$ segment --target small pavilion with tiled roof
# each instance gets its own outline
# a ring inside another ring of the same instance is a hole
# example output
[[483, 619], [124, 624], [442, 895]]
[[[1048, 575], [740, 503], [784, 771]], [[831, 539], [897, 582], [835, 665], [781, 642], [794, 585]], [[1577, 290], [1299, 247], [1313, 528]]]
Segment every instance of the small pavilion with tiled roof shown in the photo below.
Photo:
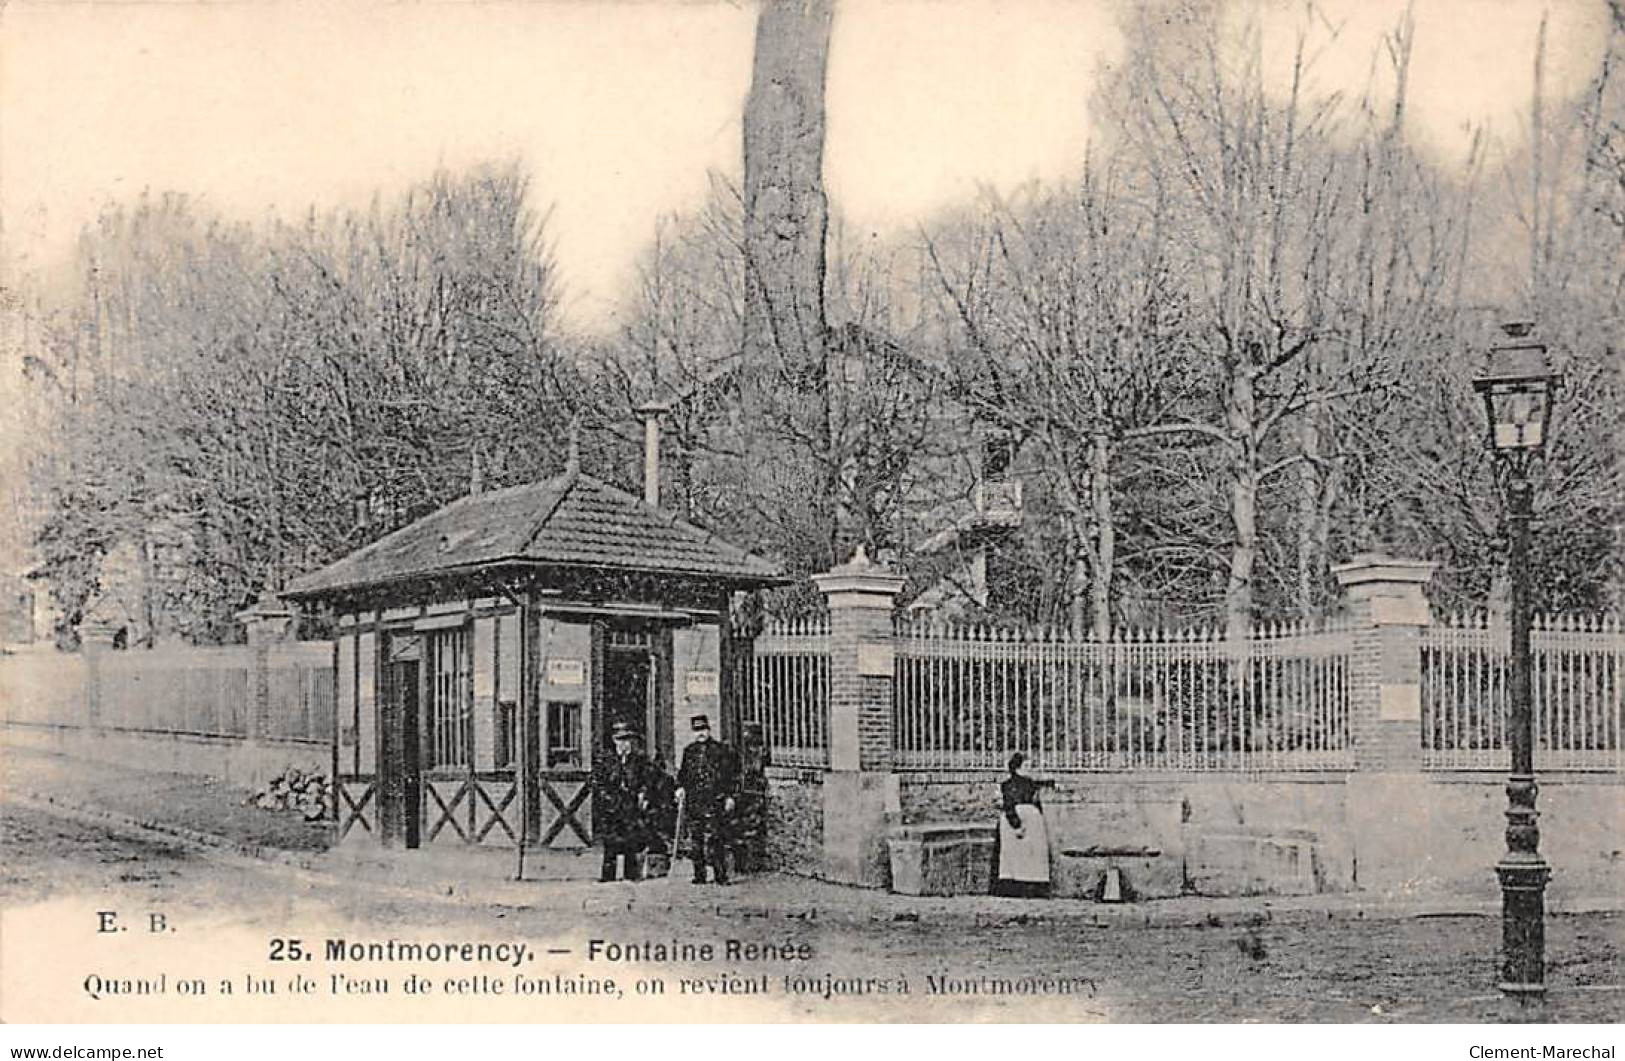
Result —
[[726, 739], [736, 739], [738, 717], [725, 680], [734, 653], [727, 622], [731, 594], [787, 582], [776, 566], [659, 507], [657, 488], [640, 498], [573, 468], [544, 482], [472, 494], [290, 583], [282, 596], [307, 605], [326, 604], [337, 615], [335, 772], [340, 839], [367, 837], [391, 846], [463, 843], [581, 847], [593, 842], [590, 771], [616, 723], [628, 722], [644, 734], [647, 753], [672, 771], [691, 732], [675, 722], [703, 712]]

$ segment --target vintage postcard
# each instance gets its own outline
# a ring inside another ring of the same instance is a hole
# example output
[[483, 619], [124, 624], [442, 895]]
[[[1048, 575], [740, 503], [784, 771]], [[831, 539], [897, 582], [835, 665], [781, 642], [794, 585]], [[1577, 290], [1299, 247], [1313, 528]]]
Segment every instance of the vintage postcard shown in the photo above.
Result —
[[0, 1017], [7, 1024], [723, 1023], [1544, 1024], [1532, 1038], [1479, 1029], [1473, 1050], [1542, 1047], [1541, 1057], [1613, 1057], [1625, 1008], [1625, 493], [1621, 489], [1625, 242], [1625, 7], [1616, 0], [1565, 3], [958, 0], [764, 0], [760, 2], [90, 3], [14, 0], [0, 8], [0, 271], [5, 404], [0, 547]]

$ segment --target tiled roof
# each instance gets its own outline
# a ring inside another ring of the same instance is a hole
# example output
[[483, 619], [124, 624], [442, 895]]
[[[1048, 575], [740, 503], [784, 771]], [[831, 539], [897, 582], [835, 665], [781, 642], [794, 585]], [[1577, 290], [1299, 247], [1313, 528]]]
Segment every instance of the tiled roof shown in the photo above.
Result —
[[291, 597], [311, 596], [382, 583], [468, 570], [510, 562], [587, 566], [631, 572], [704, 576], [735, 582], [769, 584], [784, 581], [780, 568], [596, 478], [574, 471], [546, 481], [465, 497], [314, 572], [295, 578], [284, 592]]

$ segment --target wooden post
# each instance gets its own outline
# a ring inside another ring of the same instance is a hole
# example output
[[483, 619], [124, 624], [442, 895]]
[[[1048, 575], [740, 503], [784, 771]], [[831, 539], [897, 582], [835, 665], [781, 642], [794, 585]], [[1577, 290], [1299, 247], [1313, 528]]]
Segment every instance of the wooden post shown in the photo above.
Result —
[[532, 773], [530, 719], [533, 710], [539, 711], [537, 676], [538, 663], [537, 644], [539, 633], [536, 611], [536, 593], [528, 590], [520, 603], [519, 616], [520, 623], [518, 669], [519, 688], [516, 703], [517, 717], [515, 731], [519, 746], [517, 758], [516, 792], [520, 804], [516, 880], [523, 880], [528, 839], [531, 828], [530, 815], [531, 798], [530, 777]]

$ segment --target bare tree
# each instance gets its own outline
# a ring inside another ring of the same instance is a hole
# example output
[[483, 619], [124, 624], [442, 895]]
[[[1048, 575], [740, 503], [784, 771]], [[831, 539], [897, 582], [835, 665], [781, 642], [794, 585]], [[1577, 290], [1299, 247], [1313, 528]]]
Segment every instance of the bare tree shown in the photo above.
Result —
[[1253, 620], [1265, 512], [1261, 496], [1282, 473], [1299, 466], [1297, 606], [1314, 610], [1314, 573], [1324, 570], [1327, 525], [1338, 482], [1326, 434], [1337, 406], [1393, 387], [1419, 321], [1443, 290], [1460, 245], [1423, 168], [1403, 150], [1401, 136], [1410, 31], [1403, 26], [1389, 42], [1398, 85], [1387, 121], [1347, 123], [1341, 97], [1311, 91], [1308, 29], [1301, 31], [1280, 85], [1268, 79], [1259, 20], [1194, 6], [1179, 9], [1172, 25], [1139, 22], [1134, 59], [1112, 98], [1125, 128], [1124, 146], [1180, 191], [1192, 301], [1199, 307], [1191, 337], [1211, 366], [1215, 413], [1201, 429], [1220, 444], [1228, 493], [1229, 553], [1225, 602], [1226, 628], [1239, 637]]
[[1136, 200], [1109, 164], [1102, 170], [1090, 168], [1072, 190], [1011, 206], [996, 202], [982, 226], [970, 236], [964, 261], [950, 265], [934, 241], [929, 246], [948, 305], [965, 338], [963, 353], [948, 362], [953, 394], [977, 416], [1009, 433], [1030, 455], [1066, 518], [1070, 565], [1070, 625], [1079, 633], [1090, 627], [1101, 638], [1113, 627], [1113, 581], [1118, 562], [1118, 465], [1123, 448], [1170, 430], [1184, 430], [1198, 392], [1182, 348], [1184, 301], [1173, 275], [1165, 199], [1152, 187]]
[[[685, 512], [726, 530], [735, 539], [788, 559], [798, 569], [817, 570], [860, 541], [874, 553], [895, 548], [899, 516], [912, 483], [908, 469], [935, 448], [928, 422], [938, 383], [894, 335], [890, 311], [894, 278], [884, 265], [857, 250], [839, 249], [831, 258], [836, 276], [833, 303], [842, 323], [817, 336], [820, 411], [812, 417], [787, 368], [754, 375], [743, 344], [747, 292], [742, 201], [725, 180], [713, 177], [713, 195], [702, 212], [663, 220], [641, 261], [638, 284], [623, 312], [623, 330], [603, 370], [618, 403], [630, 408], [653, 396], [669, 403], [670, 478]], [[749, 389], [775, 381], [775, 392], [750, 398]]]
[[[207, 639], [235, 636], [231, 615], [243, 600], [465, 491], [478, 447], [492, 483], [526, 480], [561, 458], [565, 408], [576, 385], [553, 329], [553, 280], [539, 221], [525, 207], [525, 183], [516, 168], [498, 168], [432, 178], [395, 203], [259, 230], [211, 223], [179, 199], [153, 200], [110, 214], [84, 241], [85, 283], [59, 315], [59, 342], [35, 374], [40, 387], [70, 387], [58, 433], [63, 450], [41, 485], [54, 498], [38, 539], [46, 572], [69, 616], [100, 590], [107, 559], [125, 545], [134, 551], [145, 629]], [[371, 514], [357, 525], [357, 496]]]

